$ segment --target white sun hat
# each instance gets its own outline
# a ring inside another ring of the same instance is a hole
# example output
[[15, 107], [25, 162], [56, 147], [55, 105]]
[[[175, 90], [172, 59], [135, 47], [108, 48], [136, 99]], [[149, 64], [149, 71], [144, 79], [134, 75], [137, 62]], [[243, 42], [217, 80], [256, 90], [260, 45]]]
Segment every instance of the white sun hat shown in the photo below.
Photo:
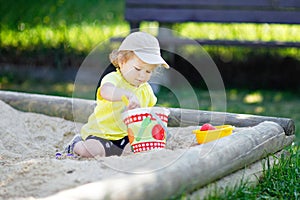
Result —
[[118, 50], [120, 51], [123, 50], [129, 50], [134, 52], [136, 56], [137, 56], [144, 62], [150, 64], [159, 64], [165, 67], [165, 68], [169, 68], [169, 66], [166, 62], [161, 56], [159, 43], [157, 39], [157, 38], [150, 34], [143, 32], [134, 32], [130, 34], [122, 41], [122, 42]]

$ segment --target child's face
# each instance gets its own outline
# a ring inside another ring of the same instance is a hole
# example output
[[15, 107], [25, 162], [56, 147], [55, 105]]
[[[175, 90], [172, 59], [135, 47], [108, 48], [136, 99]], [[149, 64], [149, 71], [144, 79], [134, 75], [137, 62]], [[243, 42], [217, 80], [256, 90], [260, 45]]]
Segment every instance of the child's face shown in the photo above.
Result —
[[150, 80], [153, 70], [155, 69], [157, 65], [149, 64], [145, 63], [136, 56], [134, 55], [133, 57], [125, 62], [121, 63], [120, 68], [120, 70], [122, 74], [126, 81], [130, 83], [132, 85], [137, 87], [146, 82]]

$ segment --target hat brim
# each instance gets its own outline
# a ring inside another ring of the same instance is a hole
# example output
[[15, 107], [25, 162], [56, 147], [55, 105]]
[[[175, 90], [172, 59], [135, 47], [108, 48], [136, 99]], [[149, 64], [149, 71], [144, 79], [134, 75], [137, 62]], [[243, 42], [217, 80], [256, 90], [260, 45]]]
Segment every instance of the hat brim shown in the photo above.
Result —
[[133, 52], [137, 55], [135, 56], [137, 56], [144, 62], [148, 64], [155, 64], [159, 65], [159, 64], [168, 69], [169, 68], [170, 68], [169, 66], [163, 58], [159, 55], [143, 53], [136, 51]]

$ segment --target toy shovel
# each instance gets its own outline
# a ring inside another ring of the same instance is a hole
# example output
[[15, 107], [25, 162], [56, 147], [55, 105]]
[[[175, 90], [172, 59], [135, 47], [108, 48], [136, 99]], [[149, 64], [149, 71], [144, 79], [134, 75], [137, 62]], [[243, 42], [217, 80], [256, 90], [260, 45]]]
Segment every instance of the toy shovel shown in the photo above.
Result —
[[147, 118], [144, 118], [141, 124], [141, 127], [137, 135], [136, 140], [136, 141], [140, 141], [147, 126], [151, 123], [151, 118], [149, 117], [145, 117]]

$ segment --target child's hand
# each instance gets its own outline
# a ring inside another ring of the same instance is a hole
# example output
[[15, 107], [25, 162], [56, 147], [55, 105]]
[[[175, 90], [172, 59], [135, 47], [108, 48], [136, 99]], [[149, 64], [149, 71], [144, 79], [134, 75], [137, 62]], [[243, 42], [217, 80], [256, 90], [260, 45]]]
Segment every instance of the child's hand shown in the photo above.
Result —
[[137, 95], [131, 95], [129, 98], [129, 103], [128, 107], [129, 111], [131, 109], [139, 108], [140, 107], [140, 103], [137, 97], [135, 96]]

